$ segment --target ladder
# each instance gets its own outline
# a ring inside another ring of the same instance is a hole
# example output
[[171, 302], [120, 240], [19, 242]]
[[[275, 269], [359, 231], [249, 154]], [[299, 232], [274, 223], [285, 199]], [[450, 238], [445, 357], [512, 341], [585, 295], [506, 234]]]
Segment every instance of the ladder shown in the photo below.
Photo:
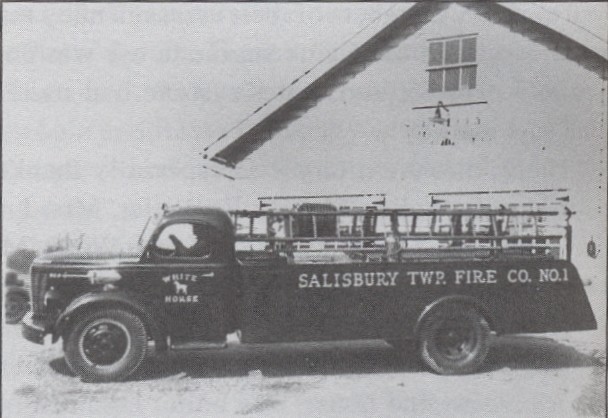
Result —
[[340, 253], [344, 260], [351, 259], [358, 261], [401, 261], [423, 259], [429, 260], [478, 258], [493, 256], [566, 258], [567, 227], [555, 222], [560, 212], [533, 208], [495, 209], [484, 207], [468, 207], [432, 209], [336, 208], [329, 205], [322, 205], [313, 210], [303, 204], [304, 210], [242, 210], [230, 212], [236, 231], [237, 251], [262, 251], [279, 254], [292, 258], [303, 253]]

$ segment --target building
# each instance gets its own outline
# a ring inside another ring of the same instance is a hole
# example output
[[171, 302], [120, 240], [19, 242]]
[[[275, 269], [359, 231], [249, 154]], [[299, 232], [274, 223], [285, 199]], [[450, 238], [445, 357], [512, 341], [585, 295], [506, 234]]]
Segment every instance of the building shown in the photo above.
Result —
[[567, 190], [569, 202], [577, 211], [575, 247], [582, 253], [594, 231], [605, 230], [605, 194], [607, 42], [571, 23], [545, 13], [540, 5], [504, 5], [492, 3], [421, 3], [399, 10], [389, 10], [383, 18], [385, 25], [362, 41], [307, 72], [270, 101], [259, 108], [247, 122], [207, 150], [210, 160], [223, 166], [224, 173], [236, 168], [244, 193], [281, 194], [386, 193], [388, 205], [429, 206], [429, 192], [448, 191], [544, 189]]

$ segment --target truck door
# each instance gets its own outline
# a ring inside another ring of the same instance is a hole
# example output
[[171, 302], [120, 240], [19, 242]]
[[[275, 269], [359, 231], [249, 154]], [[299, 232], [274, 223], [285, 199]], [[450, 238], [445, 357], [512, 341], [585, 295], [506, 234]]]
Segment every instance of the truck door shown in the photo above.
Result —
[[179, 221], [166, 224], [157, 236], [150, 250], [152, 263], [154, 263], [154, 279], [158, 283], [160, 303], [163, 307], [168, 321], [167, 326], [173, 342], [196, 341], [223, 341], [233, 322], [234, 314], [234, 290], [233, 283], [235, 266], [230, 256], [231, 252], [226, 250], [228, 245], [221, 233], [212, 225], [197, 221]]

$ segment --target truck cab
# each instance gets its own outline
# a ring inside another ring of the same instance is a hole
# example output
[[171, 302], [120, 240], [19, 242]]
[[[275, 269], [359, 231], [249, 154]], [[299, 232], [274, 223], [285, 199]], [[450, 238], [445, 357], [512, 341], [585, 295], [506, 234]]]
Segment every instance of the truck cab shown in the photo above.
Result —
[[[32, 310], [23, 320], [23, 334], [30, 341], [42, 343], [45, 334], [51, 334], [53, 342], [63, 337], [66, 350], [66, 361], [77, 374], [100, 380], [113, 380], [137, 367], [151, 340], [159, 351], [189, 347], [223, 347], [227, 333], [235, 331], [239, 270], [234, 249], [234, 230], [227, 212], [211, 208], [185, 208], [174, 210], [165, 209], [161, 212], [151, 216], [142, 233], [138, 250], [130, 252], [104, 253], [80, 252], [63, 252], [48, 254], [36, 260], [31, 269], [32, 293]], [[134, 359], [124, 358], [121, 366], [116, 366], [118, 353], [112, 356], [122, 346], [125, 352], [135, 350]], [[198, 243], [198, 251], [187, 251]], [[69, 338], [77, 333], [77, 338]]]

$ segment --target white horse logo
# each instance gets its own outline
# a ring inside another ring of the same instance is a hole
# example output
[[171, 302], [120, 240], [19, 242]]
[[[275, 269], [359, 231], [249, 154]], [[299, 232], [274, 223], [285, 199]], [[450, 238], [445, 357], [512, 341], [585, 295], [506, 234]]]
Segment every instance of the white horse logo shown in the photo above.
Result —
[[183, 295], [187, 295], [187, 284], [183, 284], [178, 282], [179, 281], [173, 281], [173, 283], [175, 286], [175, 290], [177, 295], [179, 295], [181, 292]]

